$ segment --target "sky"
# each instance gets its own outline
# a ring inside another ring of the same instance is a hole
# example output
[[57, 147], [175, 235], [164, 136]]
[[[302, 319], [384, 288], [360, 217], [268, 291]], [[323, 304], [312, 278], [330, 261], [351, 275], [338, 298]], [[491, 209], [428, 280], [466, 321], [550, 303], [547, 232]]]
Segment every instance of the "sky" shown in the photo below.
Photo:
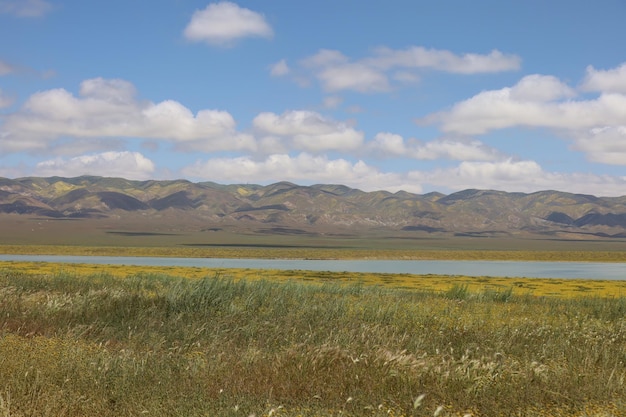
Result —
[[194, 182], [269, 184], [283, 180], [299, 184], [342, 184], [366, 191], [453, 192], [470, 188], [523, 192], [554, 190], [603, 196], [626, 196], [626, 2], [622, 0], [385, 0], [247, 1], [167, 0], [0, 0], [0, 177], [100, 175], [134, 179], [187, 179]]

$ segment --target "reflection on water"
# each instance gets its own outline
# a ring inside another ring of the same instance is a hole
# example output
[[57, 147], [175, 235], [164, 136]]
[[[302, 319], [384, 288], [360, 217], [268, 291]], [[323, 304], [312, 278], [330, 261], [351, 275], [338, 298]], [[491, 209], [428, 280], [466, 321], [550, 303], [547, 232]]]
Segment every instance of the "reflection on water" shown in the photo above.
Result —
[[416, 261], [398, 260], [307, 260], [253, 259], [193, 258], [124, 257], [88, 256], [15, 255], [0, 255], [0, 261], [21, 261], [98, 264], [154, 266], [172, 266], [218, 268], [234, 268], [333, 271], [381, 273], [434, 274], [445, 275], [516, 277], [549, 278], [578, 278], [612, 280], [626, 280], [626, 263], [557, 262], [474, 261], [451, 261], [429, 260]]

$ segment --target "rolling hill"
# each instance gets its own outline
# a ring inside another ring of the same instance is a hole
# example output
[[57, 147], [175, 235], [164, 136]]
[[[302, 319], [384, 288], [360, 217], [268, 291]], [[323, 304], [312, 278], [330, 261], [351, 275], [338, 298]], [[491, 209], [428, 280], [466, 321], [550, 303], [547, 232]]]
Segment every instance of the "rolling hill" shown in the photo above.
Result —
[[470, 189], [446, 195], [440, 193], [414, 194], [402, 191], [394, 193], [383, 191], [366, 192], [341, 185], [324, 184], [301, 186], [286, 181], [265, 186], [248, 184], [224, 185], [208, 182], [193, 183], [185, 180], [161, 181], [133, 181], [120, 178], [82, 176], [74, 178], [0, 178], [0, 213], [45, 219], [70, 220], [142, 218], [163, 222], [175, 222], [181, 228], [212, 230], [234, 227], [260, 233], [297, 234], [301, 233], [322, 234], [345, 230], [383, 229], [400, 233], [416, 233], [464, 236], [513, 236], [527, 234], [558, 236], [569, 239], [586, 238], [626, 238], [626, 196], [609, 198], [555, 191], [543, 191], [532, 193], [510, 193], [499, 191]]

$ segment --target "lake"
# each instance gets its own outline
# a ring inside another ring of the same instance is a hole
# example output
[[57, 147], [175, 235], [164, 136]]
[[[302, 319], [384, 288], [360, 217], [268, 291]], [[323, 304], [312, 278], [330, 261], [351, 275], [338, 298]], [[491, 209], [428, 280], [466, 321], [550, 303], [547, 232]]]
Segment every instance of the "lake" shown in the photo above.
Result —
[[20, 261], [128, 265], [153, 266], [171, 266], [217, 268], [236, 268], [325, 271], [342, 272], [396, 273], [479, 276], [547, 278], [577, 278], [607, 280], [626, 280], [626, 263], [568, 262], [551, 262], [483, 261], [400, 260], [312, 260], [196, 258], [123, 257], [89, 256], [23, 255], [0, 255], [0, 261]]

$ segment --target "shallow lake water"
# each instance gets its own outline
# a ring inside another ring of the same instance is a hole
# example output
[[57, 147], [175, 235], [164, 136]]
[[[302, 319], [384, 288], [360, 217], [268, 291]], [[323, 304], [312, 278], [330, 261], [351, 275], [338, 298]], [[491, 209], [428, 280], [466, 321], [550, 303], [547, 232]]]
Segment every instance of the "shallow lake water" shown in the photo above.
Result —
[[549, 278], [577, 278], [611, 280], [626, 280], [626, 263], [566, 262], [550, 262], [484, 261], [398, 260], [310, 260], [196, 258], [125, 257], [93, 256], [16, 255], [0, 255], [0, 261], [23, 261], [69, 263], [157, 266], [172, 266], [218, 268], [237, 268], [350, 272], [426, 274], [478, 276]]

